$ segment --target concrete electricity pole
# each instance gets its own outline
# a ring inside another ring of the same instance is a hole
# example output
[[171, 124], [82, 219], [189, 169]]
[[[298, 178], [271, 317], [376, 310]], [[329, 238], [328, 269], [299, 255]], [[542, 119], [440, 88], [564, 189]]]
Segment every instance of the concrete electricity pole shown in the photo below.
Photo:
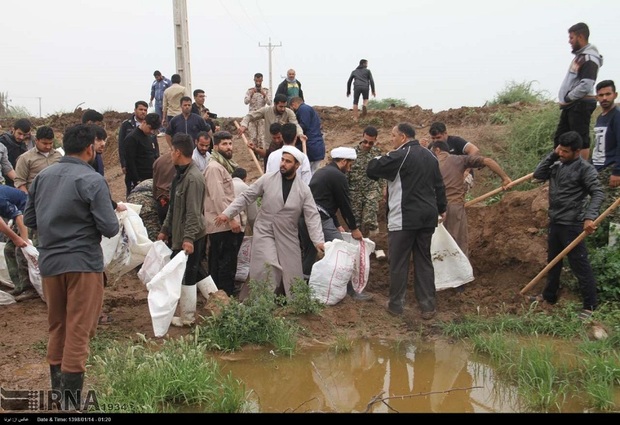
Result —
[[181, 85], [187, 88], [188, 92], [192, 94], [191, 81], [190, 56], [188, 29], [187, 6], [186, 0], [173, 0], [174, 38], [175, 36], [175, 55], [177, 74], [181, 75]]
[[281, 42], [277, 45], [272, 44], [271, 39], [270, 37], [269, 39], [269, 44], [267, 45], [261, 45], [259, 42], [259, 47], [267, 47], [269, 52], [269, 90], [271, 94], [272, 98], [275, 94], [275, 93], [273, 89], [272, 74], [272, 51], [277, 47], [281, 47], [282, 43]]

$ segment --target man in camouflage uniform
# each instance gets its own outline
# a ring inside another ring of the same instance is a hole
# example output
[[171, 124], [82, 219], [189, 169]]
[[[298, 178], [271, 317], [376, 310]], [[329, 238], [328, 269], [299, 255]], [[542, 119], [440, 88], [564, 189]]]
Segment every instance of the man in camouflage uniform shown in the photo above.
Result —
[[157, 212], [156, 202], [153, 197], [152, 185], [154, 180], [150, 179], [146, 179], [133, 188], [129, 195], [127, 197], [127, 202], [133, 204], [141, 205], [142, 207], [139, 215], [142, 220], [144, 225], [147, 230], [148, 236], [151, 241], [156, 241], [161, 227]]
[[378, 133], [377, 129], [373, 126], [369, 126], [364, 129], [363, 135], [363, 139], [355, 149], [357, 154], [357, 159], [354, 163], [351, 170], [348, 175], [351, 201], [357, 225], [361, 230], [365, 237], [376, 234], [378, 230], [378, 220], [377, 215], [379, 204], [383, 196], [383, 187], [380, 181], [375, 181], [367, 177], [366, 172], [367, 165], [372, 158], [382, 155], [381, 150], [375, 145]]
[[[263, 78], [263, 74], [257, 72], [254, 77], [255, 86], [248, 89], [244, 99], [244, 103], [249, 106], [249, 112], [255, 111], [267, 105], [271, 105], [271, 99], [267, 88], [262, 87]], [[264, 119], [249, 122], [249, 141], [253, 143], [258, 148], [262, 149], [266, 148], [265, 144], [264, 125]]]

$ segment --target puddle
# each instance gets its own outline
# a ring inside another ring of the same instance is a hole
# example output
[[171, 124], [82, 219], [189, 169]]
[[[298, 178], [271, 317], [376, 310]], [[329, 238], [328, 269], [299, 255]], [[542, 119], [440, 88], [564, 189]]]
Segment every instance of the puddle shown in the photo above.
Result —
[[251, 391], [251, 411], [265, 413], [350, 412], [386, 413], [391, 412], [424, 413], [434, 412], [439, 413], [471, 412], [508, 413], [521, 411], [514, 388], [495, 381], [493, 371], [489, 366], [474, 360], [463, 344], [438, 341], [416, 345], [375, 340], [357, 341], [350, 351], [337, 353], [333, 349], [319, 348], [305, 349], [291, 358], [266, 352], [236, 353], [222, 358], [221, 365], [224, 371], [230, 371], [234, 377], [245, 382], [247, 390]]

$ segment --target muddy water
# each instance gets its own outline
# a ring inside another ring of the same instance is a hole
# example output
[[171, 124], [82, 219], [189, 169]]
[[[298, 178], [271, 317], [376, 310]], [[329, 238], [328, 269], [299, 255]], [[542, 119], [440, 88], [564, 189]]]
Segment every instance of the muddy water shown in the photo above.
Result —
[[225, 371], [230, 371], [234, 377], [245, 382], [247, 390], [251, 390], [252, 412], [397, 412], [420, 413], [435, 412], [439, 413], [460, 412], [522, 412], [514, 388], [495, 381], [492, 369], [483, 363], [473, 360], [473, 356], [459, 343], [453, 344], [440, 340], [422, 345], [400, 344], [378, 340], [363, 340], [355, 343], [351, 350], [338, 353], [332, 348], [321, 348], [306, 349], [292, 357], [280, 356], [264, 351], [238, 353], [222, 358], [221, 365]]

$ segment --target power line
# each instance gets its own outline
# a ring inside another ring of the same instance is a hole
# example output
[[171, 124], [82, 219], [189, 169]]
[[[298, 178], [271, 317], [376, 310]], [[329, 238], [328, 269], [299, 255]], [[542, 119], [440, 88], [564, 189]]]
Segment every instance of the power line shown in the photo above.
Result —
[[281, 42], [277, 45], [272, 44], [271, 39], [270, 37], [269, 40], [269, 44], [265, 45], [261, 45], [260, 41], [258, 45], [260, 47], [264, 47], [268, 48], [269, 66], [269, 88], [271, 92], [272, 96], [274, 93], [272, 79], [272, 54], [273, 50], [277, 47], [281, 47], [282, 43]]

